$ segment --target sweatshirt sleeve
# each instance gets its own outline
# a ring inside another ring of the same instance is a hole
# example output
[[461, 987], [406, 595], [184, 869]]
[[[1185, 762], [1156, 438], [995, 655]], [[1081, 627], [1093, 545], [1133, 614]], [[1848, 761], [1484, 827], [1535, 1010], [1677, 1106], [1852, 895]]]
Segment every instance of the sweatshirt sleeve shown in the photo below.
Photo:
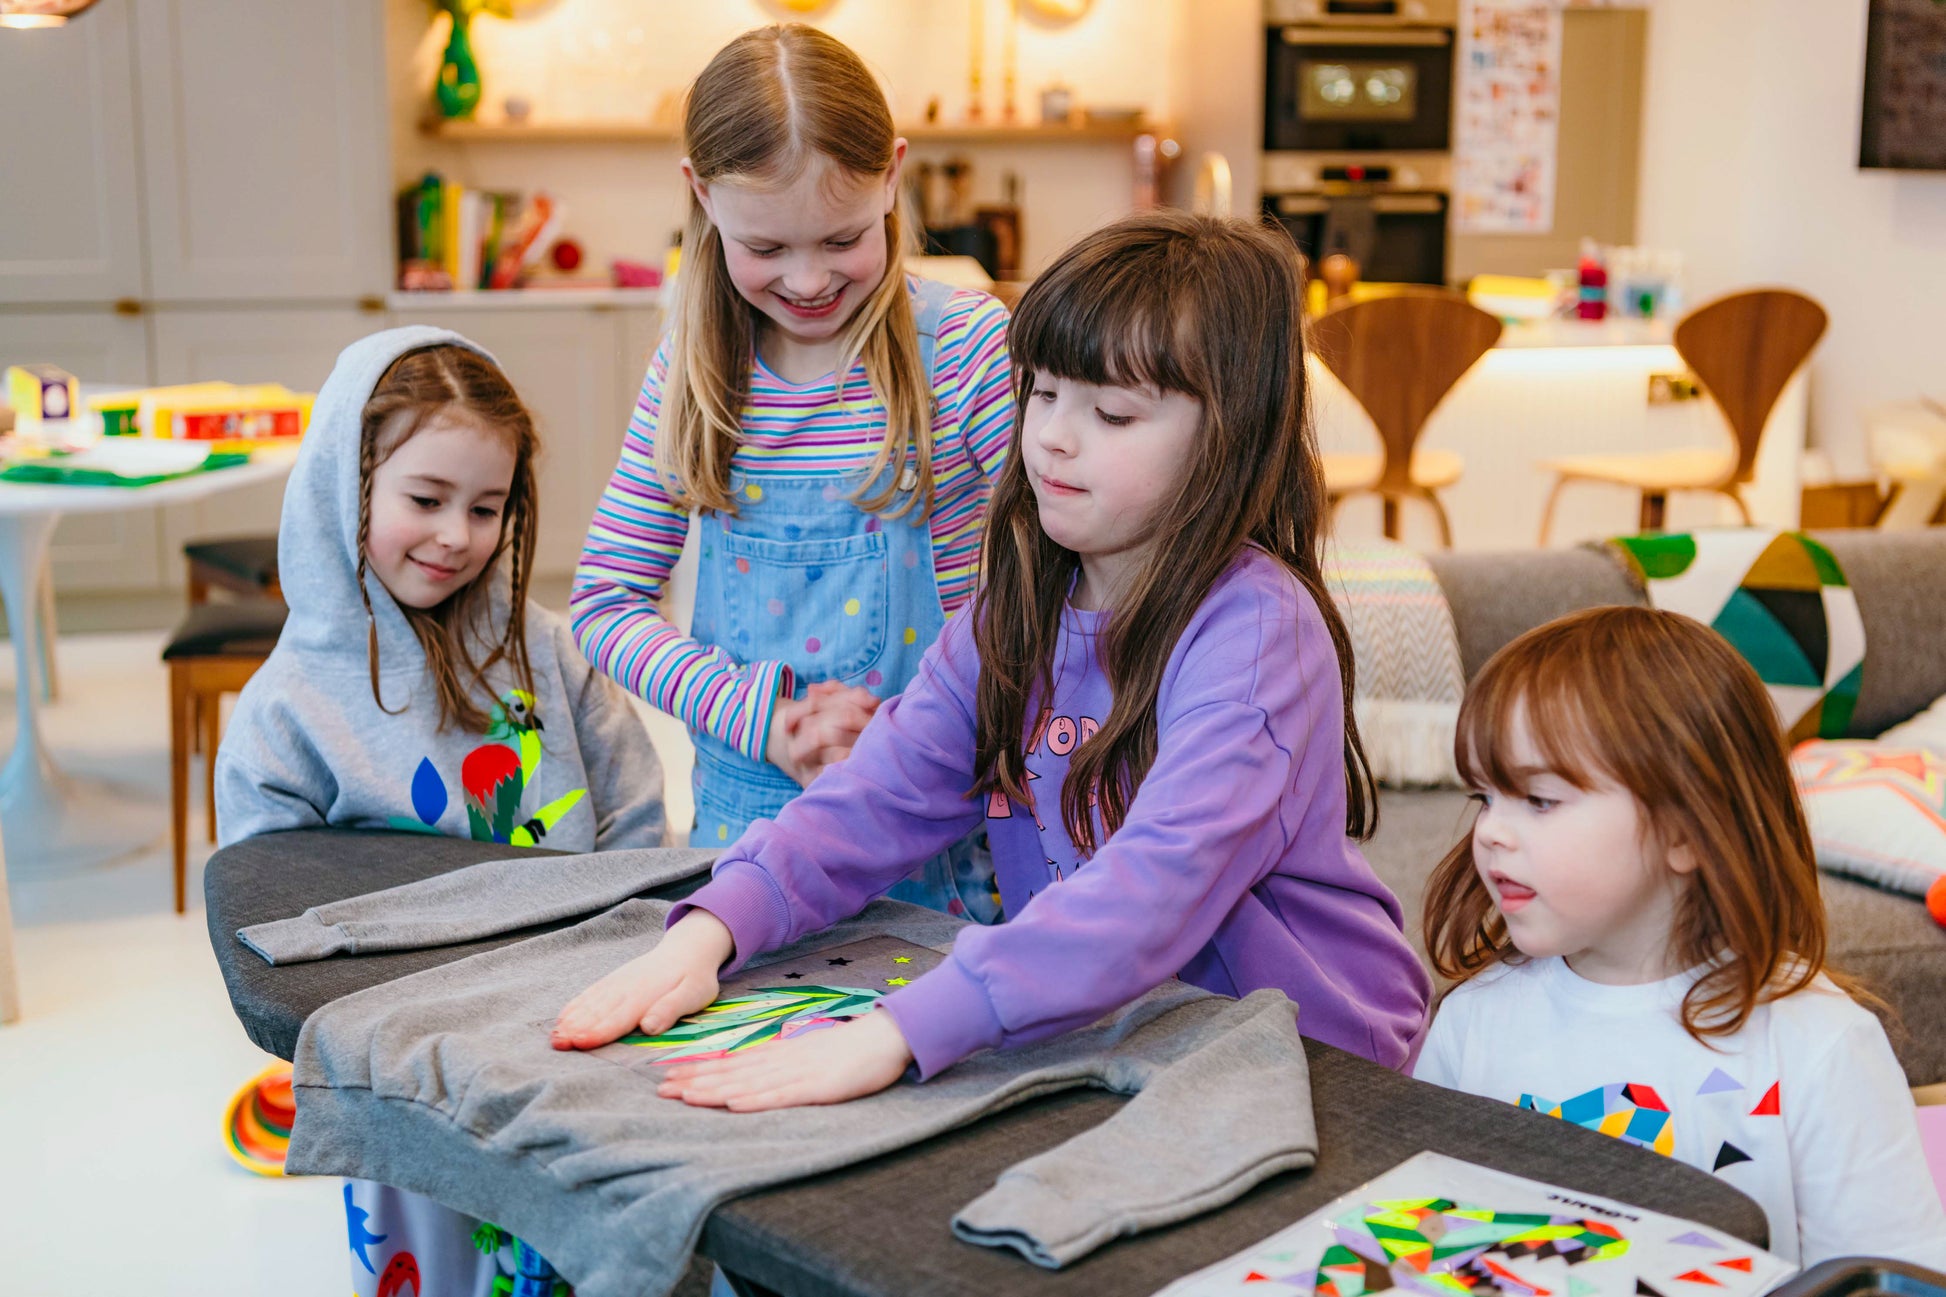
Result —
[[591, 667], [572, 644], [569, 633], [557, 621], [558, 655], [567, 687], [574, 697], [575, 733], [596, 816], [595, 851], [661, 847], [666, 841], [665, 779], [659, 756], [642, 721], [620, 685]]
[[1152, 1024], [1128, 1047], [1117, 1050], [1106, 1065], [1108, 1088], [1125, 1092], [1131, 1079], [1140, 1083], [1140, 1092], [1108, 1120], [1052, 1149], [1002, 1171], [994, 1186], [953, 1218], [953, 1233], [971, 1244], [1013, 1248], [1039, 1266], [1058, 1269], [1113, 1239], [1183, 1220], [1226, 1204], [1271, 1175], [1314, 1166], [1318, 1145], [1306, 1059], [1290, 1001], [1279, 991], [1259, 990], [1240, 1002], [1201, 999]]
[[261, 671], [241, 696], [216, 755], [214, 775], [219, 848], [269, 832], [326, 827], [326, 814], [336, 797], [336, 783], [329, 768], [306, 741], [302, 731], [277, 703], [264, 701], [272, 677]]
[[923, 658], [908, 689], [882, 704], [845, 760], [829, 767], [773, 821], [757, 820], [724, 854], [711, 881], [670, 912], [672, 925], [692, 907], [706, 909], [728, 927], [736, 941], [731, 973], [757, 954], [782, 946], [853, 915], [924, 862], [971, 831], [983, 816], [979, 803], [970, 798], [974, 742], [971, 618], [955, 618]]
[[1781, 1110], [1786, 1123], [1798, 1220], [1800, 1263], [1807, 1267], [1836, 1256], [1871, 1255], [1946, 1270], [1946, 1212], [1927, 1166], [1907, 1081], [1877, 1020], [1859, 1008], [1843, 1030], [1825, 1035], [1821, 1056], [1801, 1073], [1785, 1072], [1780, 1087]]
[[1083, 1027], [1178, 973], [1210, 940], [1241, 897], [1275, 866], [1323, 779], [1342, 779], [1338, 735], [1300, 751], [1303, 724], [1330, 725], [1341, 715], [1336, 659], [1309, 636], [1292, 659], [1297, 632], [1288, 609], [1269, 614], [1248, 596], [1185, 635], [1158, 694], [1158, 751], [1120, 829], [1066, 881], [1045, 889], [1005, 924], [964, 930], [948, 960], [883, 1002], [904, 1033], [924, 1079], [983, 1048], [1033, 1042]]
[[658, 610], [669, 576], [682, 552], [690, 515], [671, 500], [656, 470], [654, 440], [670, 346], [666, 338], [652, 361], [626, 431], [620, 459], [597, 506], [573, 580], [569, 614], [575, 638], [587, 660], [626, 689], [754, 760], [763, 760], [776, 699], [792, 683], [789, 668], [779, 661], [739, 662], [721, 649], [686, 636]]

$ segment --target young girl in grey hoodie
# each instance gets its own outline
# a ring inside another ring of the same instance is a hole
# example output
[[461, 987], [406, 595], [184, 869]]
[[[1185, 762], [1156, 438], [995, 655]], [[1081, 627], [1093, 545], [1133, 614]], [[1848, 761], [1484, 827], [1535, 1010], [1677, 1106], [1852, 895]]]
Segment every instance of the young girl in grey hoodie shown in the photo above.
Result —
[[[285, 497], [279, 535], [279, 571], [290, 614], [273, 653], [243, 691], [216, 759], [218, 839], [224, 845], [259, 834], [300, 828], [399, 829], [528, 847], [582, 851], [662, 846], [664, 838], [663, 775], [650, 739], [620, 686], [587, 665], [563, 619], [527, 600], [537, 525], [534, 428], [528, 413], [490, 355], [455, 333], [420, 326], [377, 333], [346, 348], [321, 392]], [[487, 1296], [504, 1270], [538, 1273], [546, 1263], [508, 1235], [417, 1195], [362, 1180], [344, 1185], [354, 1291], [367, 1297], [412, 1288], [420, 1297]]]

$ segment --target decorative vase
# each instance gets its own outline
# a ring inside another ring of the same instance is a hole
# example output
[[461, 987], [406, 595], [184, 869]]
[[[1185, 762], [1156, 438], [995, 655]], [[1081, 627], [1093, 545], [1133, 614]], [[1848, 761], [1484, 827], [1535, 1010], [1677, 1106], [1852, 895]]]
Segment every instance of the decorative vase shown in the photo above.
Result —
[[481, 87], [479, 71], [470, 43], [470, 15], [453, 10], [450, 36], [443, 55], [435, 87], [435, 100], [441, 116], [448, 119], [465, 119], [474, 117], [480, 101]]

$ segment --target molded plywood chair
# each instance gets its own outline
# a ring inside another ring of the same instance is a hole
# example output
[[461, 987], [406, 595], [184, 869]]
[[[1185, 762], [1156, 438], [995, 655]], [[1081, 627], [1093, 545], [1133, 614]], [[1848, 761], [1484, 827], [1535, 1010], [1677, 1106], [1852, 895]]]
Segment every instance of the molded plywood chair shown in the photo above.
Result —
[[1435, 511], [1443, 546], [1451, 548], [1451, 526], [1435, 491], [1460, 479], [1464, 461], [1452, 451], [1417, 451], [1416, 445], [1428, 417], [1467, 371], [1500, 339], [1501, 322], [1456, 293], [1427, 289], [1353, 303], [1330, 310], [1316, 321], [1310, 333], [1318, 356], [1373, 419], [1383, 444], [1382, 454], [1326, 454], [1322, 456], [1328, 496], [1334, 509], [1346, 495], [1375, 492], [1383, 498], [1385, 537], [1399, 539], [1399, 501], [1410, 498], [1425, 500]]
[[1644, 532], [1663, 528], [1667, 497], [1673, 491], [1714, 491], [1733, 500], [1747, 526], [1752, 518], [1740, 488], [1752, 480], [1763, 428], [1786, 384], [1808, 358], [1826, 328], [1827, 314], [1816, 301], [1790, 290], [1764, 289], [1732, 294], [1699, 307], [1680, 320], [1674, 331], [1674, 347], [1724, 414], [1734, 438], [1732, 447], [1698, 447], [1648, 453], [1567, 457], [1542, 464], [1558, 475], [1543, 515], [1540, 544], [1547, 544], [1557, 500], [1569, 482], [1588, 481], [1624, 486], [1640, 491], [1639, 525]]
[[14, 950], [14, 932], [12, 923], [4, 854], [4, 845], [0, 843], [0, 1024], [16, 1021], [20, 1016], [21, 1011]]

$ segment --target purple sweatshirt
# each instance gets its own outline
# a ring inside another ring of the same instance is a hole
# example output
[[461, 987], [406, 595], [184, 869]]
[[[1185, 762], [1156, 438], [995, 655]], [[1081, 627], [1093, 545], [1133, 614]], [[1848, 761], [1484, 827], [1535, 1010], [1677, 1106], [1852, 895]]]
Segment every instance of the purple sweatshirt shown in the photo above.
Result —
[[773, 821], [756, 821], [720, 858], [712, 880], [671, 913], [672, 923], [693, 906], [710, 910], [735, 936], [734, 972], [751, 958], [853, 915], [925, 860], [986, 822], [1007, 922], [962, 930], [947, 961], [885, 998], [924, 1079], [983, 1048], [1033, 1042], [1090, 1024], [1173, 976], [1221, 995], [1281, 988], [1299, 1005], [1302, 1033], [1396, 1069], [1405, 1065], [1424, 1028], [1431, 985], [1402, 931], [1401, 907], [1347, 836], [1341, 679], [1330, 635], [1312, 598], [1281, 563], [1252, 547], [1227, 568], [1176, 644], [1159, 686], [1157, 755], [1118, 831], [1082, 862], [1061, 823], [1060, 793], [1071, 753], [1109, 713], [1112, 694], [1093, 647], [1107, 614], [1065, 609], [1050, 704], [1042, 709], [1027, 762], [1037, 805], [1010, 805], [1004, 796], [972, 799], [978, 661], [970, 616], [952, 618], [903, 695], [885, 702], [846, 760], [828, 769]]

